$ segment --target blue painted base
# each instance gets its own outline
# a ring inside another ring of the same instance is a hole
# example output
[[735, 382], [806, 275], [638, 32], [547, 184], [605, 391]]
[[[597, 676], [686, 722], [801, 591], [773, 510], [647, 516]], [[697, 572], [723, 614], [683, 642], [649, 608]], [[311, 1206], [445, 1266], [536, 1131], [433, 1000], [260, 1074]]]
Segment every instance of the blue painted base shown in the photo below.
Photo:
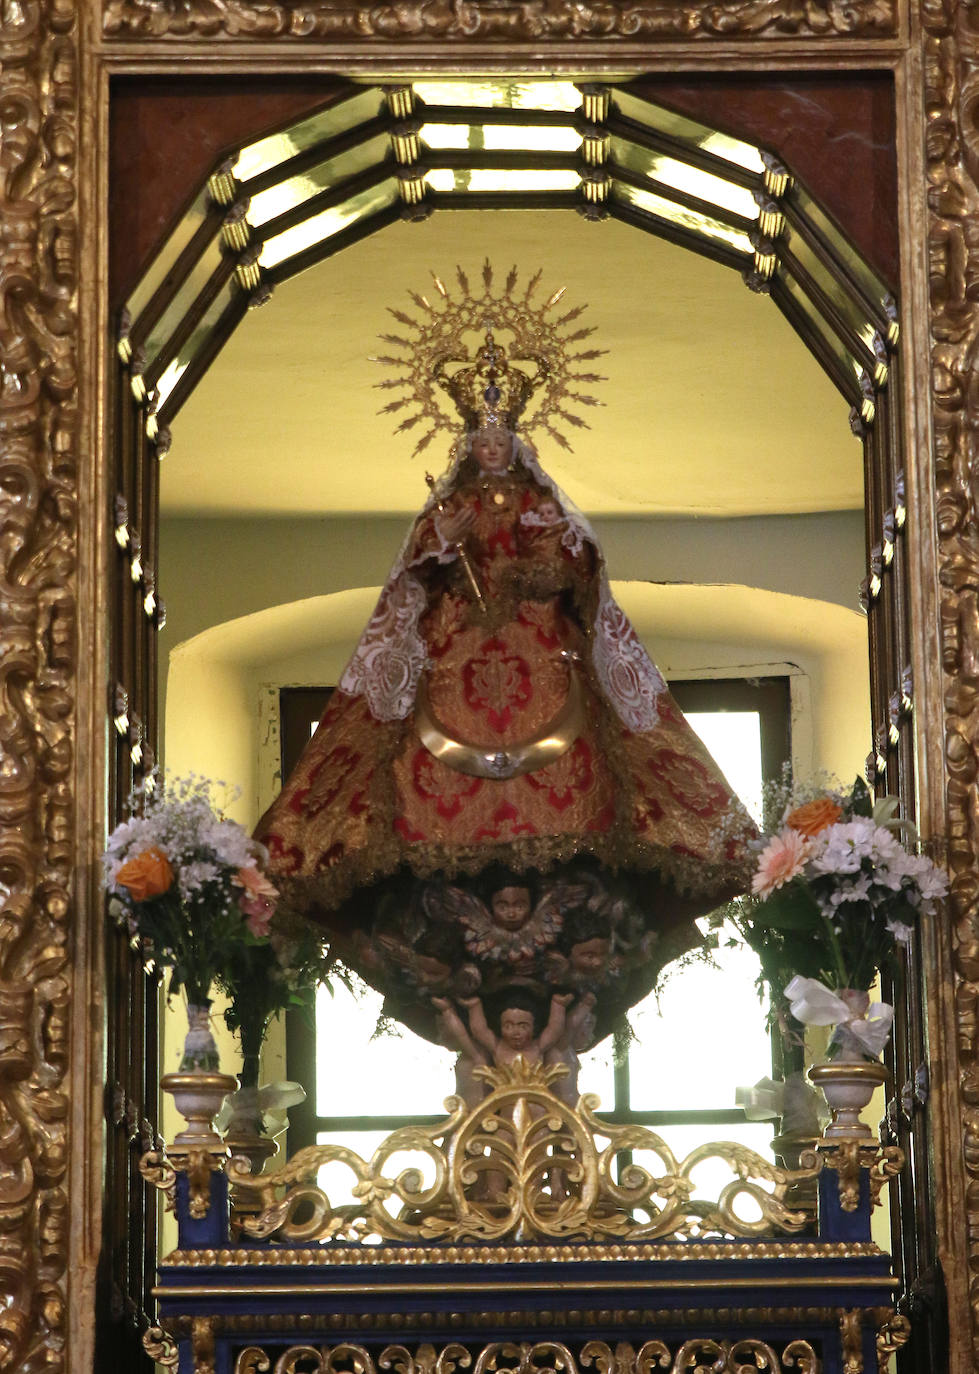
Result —
[[818, 1210], [820, 1239], [829, 1242], [852, 1241], [869, 1241], [871, 1237], [871, 1216], [869, 1174], [865, 1168], [860, 1170], [858, 1206], [854, 1212], [846, 1212], [841, 1208], [839, 1193], [839, 1176], [836, 1170], [824, 1168], [818, 1179]]
[[211, 1176], [210, 1204], [206, 1216], [196, 1219], [190, 1215], [189, 1197], [190, 1185], [186, 1174], [178, 1173], [176, 1177], [176, 1204], [175, 1209], [178, 1226], [179, 1245], [181, 1249], [213, 1249], [227, 1247], [229, 1234], [229, 1208], [228, 1179], [223, 1172], [213, 1172]]

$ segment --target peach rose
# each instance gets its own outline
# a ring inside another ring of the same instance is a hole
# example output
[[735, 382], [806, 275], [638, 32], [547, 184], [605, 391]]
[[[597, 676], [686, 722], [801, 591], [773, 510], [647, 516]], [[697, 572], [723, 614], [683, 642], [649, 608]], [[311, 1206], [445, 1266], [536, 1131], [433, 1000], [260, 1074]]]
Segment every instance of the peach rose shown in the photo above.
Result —
[[124, 863], [117, 872], [115, 879], [116, 885], [126, 889], [132, 901], [138, 903], [166, 893], [172, 886], [174, 879], [173, 871], [165, 853], [155, 845]]
[[804, 836], [813, 837], [839, 820], [842, 815], [842, 808], [832, 799], [826, 797], [812, 800], [794, 809], [786, 818], [786, 825]]

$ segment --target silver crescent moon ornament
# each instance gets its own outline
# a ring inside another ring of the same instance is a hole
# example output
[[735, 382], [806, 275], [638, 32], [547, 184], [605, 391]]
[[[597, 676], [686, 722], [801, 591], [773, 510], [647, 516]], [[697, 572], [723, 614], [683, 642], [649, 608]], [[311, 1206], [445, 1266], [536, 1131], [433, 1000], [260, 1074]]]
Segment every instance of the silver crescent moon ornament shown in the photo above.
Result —
[[505, 780], [539, 769], [553, 762], [567, 752], [578, 737], [585, 723], [585, 698], [579, 671], [572, 668], [569, 674], [568, 694], [561, 708], [538, 732], [503, 749], [454, 738], [436, 717], [428, 694], [427, 678], [423, 677], [419, 683], [415, 705], [415, 726], [422, 744], [438, 760], [454, 770], [467, 775], [495, 780]]

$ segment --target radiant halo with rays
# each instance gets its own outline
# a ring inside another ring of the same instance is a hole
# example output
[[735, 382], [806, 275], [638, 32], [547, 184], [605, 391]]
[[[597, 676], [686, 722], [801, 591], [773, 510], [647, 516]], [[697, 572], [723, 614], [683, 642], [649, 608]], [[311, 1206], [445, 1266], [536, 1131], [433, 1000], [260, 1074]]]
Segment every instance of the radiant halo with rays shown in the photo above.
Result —
[[522, 435], [544, 432], [565, 449], [572, 448], [560, 427], [588, 428], [587, 422], [572, 408], [602, 404], [583, 388], [607, 379], [588, 367], [608, 350], [579, 347], [596, 329], [576, 324], [586, 308], [585, 304], [559, 314], [565, 286], [542, 299], [540, 270], [518, 291], [518, 269], [512, 267], [501, 289], [494, 287], [494, 270], [487, 259], [482, 268], [482, 289], [474, 288], [461, 266], [456, 268], [458, 292], [453, 295], [440, 277], [432, 273], [435, 290], [431, 298], [413, 291], [407, 292], [419, 316], [389, 306], [389, 312], [406, 333], [379, 336], [396, 351], [369, 359], [394, 370], [396, 374], [376, 384], [380, 389], [405, 391], [382, 407], [379, 414], [407, 412], [394, 430], [398, 434], [425, 425], [413, 454], [422, 452], [441, 431], [458, 437], [459, 420], [448, 413], [443, 372], [447, 364], [474, 365], [488, 332], [504, 343], [510, 369], [530, 362], [536, 367], [534, 403], [519, 425]]

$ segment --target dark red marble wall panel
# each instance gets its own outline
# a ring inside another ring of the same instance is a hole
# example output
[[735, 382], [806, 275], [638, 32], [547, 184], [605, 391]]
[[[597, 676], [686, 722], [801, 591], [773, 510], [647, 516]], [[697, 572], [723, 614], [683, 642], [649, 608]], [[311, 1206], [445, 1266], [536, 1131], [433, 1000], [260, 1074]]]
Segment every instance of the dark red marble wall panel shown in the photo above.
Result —
[[112, 85], [110, 107], [110, 300], [115, 306], [123, 301], [164, 235], [224, 152], [305, 114], [330, 100], [346, 83], [333, 77], [287, 78], [176, 78], [167, 76], [118, 79]]
[[707, 124], [775, 151], [829, 212], [866, 259], [893, 289], [899, 285], [899, 264], [894, 90], [890, 73], [866, 72], [843, 74], [797, 74], [646, 78], [635, 83], [636, 92]]

